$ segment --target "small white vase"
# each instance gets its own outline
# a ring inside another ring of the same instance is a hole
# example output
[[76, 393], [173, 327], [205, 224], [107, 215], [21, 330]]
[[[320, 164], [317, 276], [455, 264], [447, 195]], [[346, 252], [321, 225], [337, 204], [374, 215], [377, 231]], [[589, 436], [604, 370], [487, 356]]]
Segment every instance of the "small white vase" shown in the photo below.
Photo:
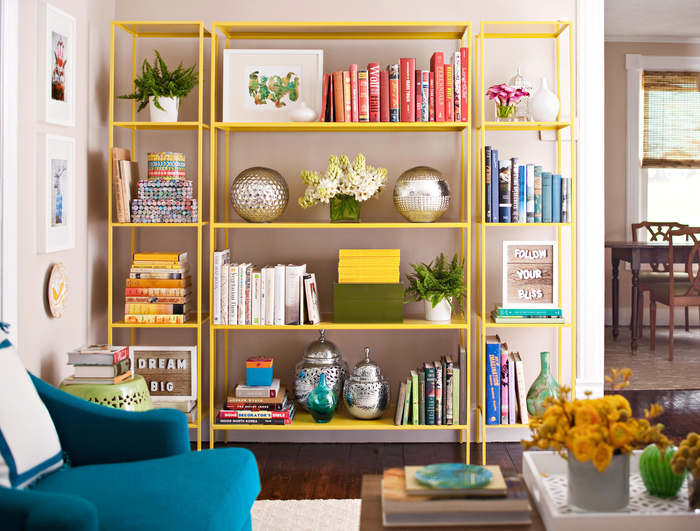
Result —
[[531, 96], [529, 104], [530, 108], [530, 114], [536, 122], [552, 122], [556, 121], [560, 103], [557, 97], [548, 87], [547, 81], [546, 77], [541, 77], [541, 85], [539, 89], [535, 94]]
[[315, 121], [318, 117], [318, 113], [313, 109], [306, 106], [305, 102], [300, 102], [300, 105], [294, 109], [291, 110], [288, 115], [291, 121], [296, 122], [311, 122]]
[[175, 97], [158, 97], [158, 102], [164, 110], [158, 109], [154, 103], [154, 95], [149, 98], [149, 106], [151, 122], [177, 122], [179, 105], [179, 98]]
[[433, 308], [431, 301], [424, 300], [425, 318], [428, 321], [450, 321], [451, 317], [452, 309], [447, 299], [443, 299]]

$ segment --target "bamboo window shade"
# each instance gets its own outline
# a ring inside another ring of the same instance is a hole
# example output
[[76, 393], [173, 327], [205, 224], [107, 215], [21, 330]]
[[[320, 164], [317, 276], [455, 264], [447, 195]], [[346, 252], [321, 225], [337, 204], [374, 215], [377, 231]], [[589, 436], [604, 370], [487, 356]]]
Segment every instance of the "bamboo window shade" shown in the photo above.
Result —
[[698, 72], [661, 72], [643, 71], [642, 76], [642, 85], [644, 100], [643, 147], [642, 168], [700, 168], [700, 91], [698, 85]]

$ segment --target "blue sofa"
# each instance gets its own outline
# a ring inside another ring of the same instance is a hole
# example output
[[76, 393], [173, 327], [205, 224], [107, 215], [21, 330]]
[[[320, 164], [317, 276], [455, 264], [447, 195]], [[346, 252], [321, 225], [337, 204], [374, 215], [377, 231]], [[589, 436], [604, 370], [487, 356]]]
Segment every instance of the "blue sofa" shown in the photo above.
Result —
[[[142, 530], [251, 530], [251, 508], [260, 491], [260, 481], [256, 460], [249, 450], [237, 448], [224, 448], [191, 452], [186, 417], [178, 411], [165, 409], [134, 413], [95, 404], [69, 395], [32, 376], [32, 380], [53, 421], [69, 465], [41, 479], [33, 487], [23, 490], [0, 487], [0, 529], [13, 529], [67, 531], [98, 530], [103, 531]], [[0, 407], [13, 407], [7, 403]]]

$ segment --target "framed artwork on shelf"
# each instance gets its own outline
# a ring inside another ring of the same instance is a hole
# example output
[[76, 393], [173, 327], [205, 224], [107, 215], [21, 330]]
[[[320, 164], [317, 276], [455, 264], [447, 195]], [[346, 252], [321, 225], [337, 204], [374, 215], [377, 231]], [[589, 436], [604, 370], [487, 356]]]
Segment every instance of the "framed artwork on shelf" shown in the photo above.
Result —
[[503, 308], [553, 308], [558, 307], [558, 288], [557, 255], [558, 249], [556, 241], [503, 241]]
[[42, 73], [40, 77], [41, 88], [39, 98], [43, 108], [44, 120], [49, 123], [74, 127], [75, 119], [76, 49], [76, 22], [75, 18], [49, 4], [40, 5], [40, 22], [39, 35], [44, 37], [44, 45], [40, 49], [39, 63]]
[[47, 253], [73, 248], [75, 244], [75, 140], [68, 137], [46, 134], [44, 144], [39, 146], [39, 150], [44, 152], [44, 156], [39, 158], [39, 164], [43, 166], [38, 173], [40, 181], [37, 186], [38, 210], [39, 214], [38, 227], [38, 252]]
[[193, 400], [197, 398], [197, 346], [130, 346], [129, 350], [134, 374], [139, 374], [146, 380], [152, 401], [170, 402], [174, 401]]
[[226, 49], [223, 54], [223, 122], [290, 122], [289, 112], [300, 107], [302, 102], [320, 114], [322, 100], [323, 50], [278, 50]]

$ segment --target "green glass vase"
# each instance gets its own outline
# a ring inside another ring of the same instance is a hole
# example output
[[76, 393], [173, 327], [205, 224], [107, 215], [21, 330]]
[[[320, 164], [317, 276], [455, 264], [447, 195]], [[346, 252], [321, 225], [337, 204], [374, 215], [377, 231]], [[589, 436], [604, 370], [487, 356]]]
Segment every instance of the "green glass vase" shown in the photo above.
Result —
[[545, 351], [540, 353], [541, 361], [541, 372], [528, 391], [526, 400], [528, 413], [532, 416], [542, 416], [548, 407], [543, 402], [549, 397], [558, 397], [560, 392], [560, 387], [557, 381], [550, 373], [550, 352]]
[[325, 373], [321, 373], [319, 383], [311, 392], [308, 397], [307, 405], [312, 416], [317, 423], [325, 423], [330, 421], [334, 416], [337, 404], [337, 395], [330, 386], [328, 386]]
[[360, 203], [355, 197], [343, 194], [338, 194], [329, 199], [330, 209], [330, 222], [360, 222]]
[[673, 473], [670, 463], [672, 457], [678, 449], [674, 446], [667, 447], [663, 458], [661, 452], [655, 444], [650, 444], [645, 448], [640, 457], [639, 464], [639, 472], [642, 480], [647, 490], [651, 495], [662, 498], [672, 498], [676, 496], [680, 490], [685, 479], [686, 473], [679, 475]]

